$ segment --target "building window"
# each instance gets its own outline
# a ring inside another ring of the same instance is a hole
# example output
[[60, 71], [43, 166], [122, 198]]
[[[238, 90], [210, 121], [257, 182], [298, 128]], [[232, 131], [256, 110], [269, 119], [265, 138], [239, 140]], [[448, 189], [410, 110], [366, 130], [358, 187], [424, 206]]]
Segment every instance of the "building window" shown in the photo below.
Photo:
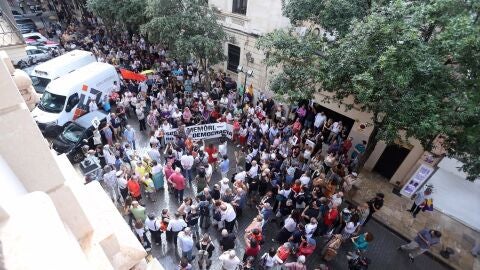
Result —
[[240, 47], [230, 44], [228, 44], [228, 56], [227, 69], [230, 71], [236, 72], [240, 62]]
[[248, 0], [233, 0], [232, 10], [232, 14], [233, 13], [239, 14], [246, 15], [247, 8], [247, 4]]

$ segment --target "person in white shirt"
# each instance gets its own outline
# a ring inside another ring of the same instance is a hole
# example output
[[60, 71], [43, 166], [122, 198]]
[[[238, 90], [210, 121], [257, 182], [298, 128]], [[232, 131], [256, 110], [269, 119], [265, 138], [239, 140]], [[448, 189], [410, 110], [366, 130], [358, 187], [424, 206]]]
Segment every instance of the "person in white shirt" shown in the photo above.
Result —
[[314, 217], [312, 217], [309, 223], [305, 225], [305, 233], [307, 240], [313, 237], [313, 235], [316, 230], [318, 226], [318, 222], [316, 218]]
[[103, 148], [103, 154], [107, 164], [112, 166], [115, 165], [116, 158], [115, 157], [112, 153], [109, 145], [105, 145]]
[[193, 257], [193, 252], [194, 242], [192, 236], [191, 229], [188, 227], [181, 231], [178, 235], [178, 241], [180, 245], [180, 248], [182, 252], [182, 257], [185, 257], [189, 262], [193, 260], [194, 256]]
[[244, 168], [239, 168], [239, 170], [242, 170], [234, 176], [234, 180], [236, 181], [241, 180], [239, 181], [245, 182], [247, 174], [247, 172], [242, 169]]
[[97, 111], [98, 109], [98, 107], [96, 103], [95, 99], [90, 98], [89, 101], [89, 112]]
[[269, 127], [268, 122], [267, 124], [265, 120], [261, 120], [263, 121], [261, 122], [259, 128], [260, 126], [260, 129], [261, 133], [265, 135], [269, 129]]
[[251, 163], [251, 167], [249, 171], [248, 170], [248, 175], [252, 178], [254, 178], [258, 176], [258, 173], [259, 167], [256, 160], [253, 160]]
[[241, 264], [241, 260], [236, 256], [236, 253], [234, 249], [226, 251], [221, 255], [220, 254], [219, 260], [221, 261], [223, 270], [234, 270], [238, 269], [239, 265]]
[[194, 159], [192, 155], [187, 150], [186, 153], [181, 156], [180, 161], [183, 168], [184, 175], [189, 181], [190, 187], [192, 184], [192, 168], [194, 163]]
[[167, 231], [171, 231], [173, 236], [173, 242], [177, 247], [177, 239], [179, 232], [188, 227], [185, 221], [181, 217], [179, 213], [175, 213], [174, 217], [175, 218], [170, 220], [167, 227]]
[[220, 144], [219, 143], [218, 149], [219, 155], [222, 157], [227, 155], [228, 153], [228, 144], [227, 146], [228, 141], [223, 139], [221, 140], [225, 140]]
[[152, 212], [151, 214], [148, 214], [148, 218], [145, 220], [145, 224], [146, 228], [150, 231], [151, 237], [151, 242], [155, 242], [156, 245], [160, 245], [161, 243], [160, 219], [159, 221]]
[[323, 111], [316, 114], [314, 122], [314, 126], [317, 133], [323, 126], [323, 125], [327, 119], [326, 118], [325, 114]]
[[338, 134], [342, 129], [343, 128], [342, 121], [337, 121], [339, 122], [335, 122], [332, 124], [331, 131], [328, 138], [328, 142], [331, 143], [332, 143], [333, 140], [336, 139]]
[[307, 186], [309, 186], [311, 180], [310, 175], [310, 173], [309, 172], [305, 172], [299, 179], [302, 185]]
[[225, 222], [225, 229], [230, 233], [234, 232], [233, 231], [236, 219], [236, 214], [234, 209], [232, 205], [228, 203], [217, 202], [220, 204], [221, 216], [221, 220]]
[[276, 251], [275, 248], [271, 247], [269, 251], [264, 254], [260, 259], [260, 264], [266, 269], [274, 269], [274, 267], [283, 263], [283, 262], [278, 256], [274, 256], [276, 255]]
[[340, 206], [342, 204], [343, 198], [343, 192], [340, 191], [340, 192], [333, 194], [331, 198], [330, 199], [329, 207], [330, 209], [335, 207], [335, 208]]

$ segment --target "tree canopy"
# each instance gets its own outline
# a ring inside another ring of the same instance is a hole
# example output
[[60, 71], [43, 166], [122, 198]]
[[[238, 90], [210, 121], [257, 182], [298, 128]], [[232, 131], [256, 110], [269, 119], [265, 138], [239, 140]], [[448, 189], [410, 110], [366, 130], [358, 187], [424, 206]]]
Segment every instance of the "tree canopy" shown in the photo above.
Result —
[[384, 140], [388, 143], [406, 139], [399, 136], [399, 130], [405, 130], [407, 137], [417, 138], [428, 151], [433, 148], [432, 142], [439, 135], [444, 135], [446, 139], [444, 146], [449, 153], [465, 163], [464, 168], [472, 179], [480, 175], [480, 143], [478, 136], [480, 118], [479, 105], [480, 29], [478, 18], [480, 9], [479, 0], [366, 1], [290, 0], [284, 3], [284, 14], [297, 25], [303, 23], [311, 28], [320, 26], [335, 36], [334, 40], [322, 36], [316, 37], [314, 30], [301, 35], [293, 29], [278, 30], [261, 38], [257, 45], [268, 53], [267, 64], [281, 66], [283, 71], [272, 80], [272, 89], [282, 95], [287, 94], [296, 99], [310, 99], [314, 93], [321, 90], [333, 93], [336, 100], [340, 102], [347, 97], [353, 97], [356, 104], [373, 115], [371, 121], [374, 127], [369, 147], [371, 151], [378, 140]]
[[215, 64], [224, 59], [223, 44], [227, 36], [221, 25], [217, 22], [218, 17], [212, 8], [204, 0], [186, 0], [182, 1], [168, 0], [148, 0], [146, 10], [149, 21], [142, 26], [142, 32], [147, 34], [149, 40], [155, 42], [160, 42], [168, 46], [169, 50], [173, 56], [182, 60], [189, 60], [193, 56], [200, 61], [200, 65], [205, 69], [210, 65]]
[[145, 14], [145, 0], [87, 0], [87, 8], [103, 21], [106, 26], [110, 31], [117, 24], [132, 32], [138, 32], [140, 25], [144, 23], [146, 19]]

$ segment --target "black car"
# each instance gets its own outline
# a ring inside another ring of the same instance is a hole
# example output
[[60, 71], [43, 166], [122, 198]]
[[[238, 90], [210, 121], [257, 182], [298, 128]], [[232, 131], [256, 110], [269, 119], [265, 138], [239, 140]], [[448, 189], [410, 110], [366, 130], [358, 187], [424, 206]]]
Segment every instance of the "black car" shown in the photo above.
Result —
[[93, 132], [95, 128], [92, 122], [96, 118], [100, 123], [98, 127], [101, 130], [106, 124], [106, 113], [101, 111], [96, 111], [85, 114], [74, 121], [67, 122], [63, 127], [63, 131], [52, 141], [52, 148], [59, 154], [65, 153], [72, 163], [77, 163], [83, 160], [84, 154], [82, 147], [87, 145], [92, 149], [94, 145], [93, 140]]

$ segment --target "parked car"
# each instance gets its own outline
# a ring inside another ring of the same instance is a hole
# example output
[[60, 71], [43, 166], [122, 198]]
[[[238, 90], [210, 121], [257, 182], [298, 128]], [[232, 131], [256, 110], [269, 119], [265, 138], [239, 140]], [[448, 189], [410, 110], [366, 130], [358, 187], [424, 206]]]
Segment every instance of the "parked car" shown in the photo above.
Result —
[[98, 128], [101, 129], [105, 127], [107, 123], [107, 114], [102, 111], [94, 111], [84, 115], [73, 121], [67, 122], [63, 127], [63, 131], [60, 132], [52, 142], [52, 148], [59, 154], [66, 154], [69, 159], [72, 163], [77, 163], [83, 160], [85, 156], [82, 147], [86, 145], [93, 148], [94, 145], [93, 140], [93, 132], [95, 128], [92, 122], [95, 118], [99, 120], [99, 124]]
[[29, 39], [41, 42], [45, 42], [49, 41], [48, 38], [47, 38], [41, 34], [37, 32], [35, 32], [31, 33], [23, 34], [23, 36], [25, 40]]
[[24, 68], [39, 62], [45, 61], [51, 58], [51, 54], [49, 51], [43, 50], [35, 46], [27, 46], [26, 48], [26, 52], [27, 56], [26, 57], [19, 60], [15, 63], [16, 62], [12, 63], [19, 68]]
[[25, 39], [26, 44], [31, 46], [42, 47], [49, 49], [47, 50], [55, 49], [59, 49], [60, 44], [53, 41], [48, 40], [43, 42], [42, 41], [38, 41], [34, 39]]
[[23, 17], [17, 17], [16, 19], [15, 17], [15, 21], [18, 27], [18, 28], [22, 34], [34, 33], [38, 33], [38, 30], [36, 25], [33, 21], [32, 19]]

